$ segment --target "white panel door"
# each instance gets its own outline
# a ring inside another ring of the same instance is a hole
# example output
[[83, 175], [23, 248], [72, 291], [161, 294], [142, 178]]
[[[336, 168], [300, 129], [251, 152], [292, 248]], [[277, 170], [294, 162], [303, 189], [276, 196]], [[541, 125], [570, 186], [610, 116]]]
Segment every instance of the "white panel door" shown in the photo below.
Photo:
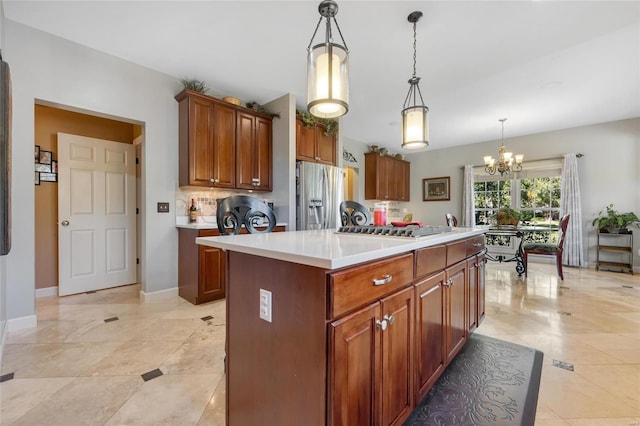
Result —
[[58, 196], [59, 296], [136, 283], [136, 273], [135, 150], [134, 145], [74, 135], [58, 133]]

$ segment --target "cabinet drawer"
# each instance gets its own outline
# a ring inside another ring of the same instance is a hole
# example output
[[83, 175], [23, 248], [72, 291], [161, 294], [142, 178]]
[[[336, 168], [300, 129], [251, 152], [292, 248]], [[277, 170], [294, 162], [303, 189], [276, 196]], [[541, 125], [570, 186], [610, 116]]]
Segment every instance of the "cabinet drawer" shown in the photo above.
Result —
[[438, 271], [444, 270], [446, 266], [446, 245], [440, 245], [417, 250], [416, 253], [416, 278], [423, 277]]
[[352, 309], [370, 302], [410, 284], [413, 280], [413, 254], [410, 253], [388, 259], [374, 262], [339, 272], [329, 274], [329, 295], [328, 318], [334, 318]]
[[484, 234], [480, 236], [473, 237], [466, 240], [466, 256], [469, 257], [474, 255], [480, 252], [484, 249], [485, 245], [485, 241]]
[[447, 244], [447, 266], [453, 265], [467, 258], [467, 251], [466, 247], [467, 241], [466, 239], [464, 240], [457, 241]]

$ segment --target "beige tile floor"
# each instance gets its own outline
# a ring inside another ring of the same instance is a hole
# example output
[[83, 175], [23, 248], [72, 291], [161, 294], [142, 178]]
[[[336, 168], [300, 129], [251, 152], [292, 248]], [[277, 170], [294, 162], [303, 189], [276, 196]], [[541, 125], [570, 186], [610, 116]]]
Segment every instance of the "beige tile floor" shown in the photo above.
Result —
[[[14, 378], [0, 384], [0, 425], [79, 425], [223, 425], [225, 392], [223, 367], [224, 345], [224, 300], [195, 307], [179, 298], [157, 303], [141, 304], [138, 299], [139, 287], [135, 285], [92, 293], [60, 298], [50, 297], [36, 300], [38, 328], [10, 333], [6, 338], [0, 374], [14, 373]], [[566, 267], [564, 283], [557, 278], [553, 265], [531, 264], [528, 279], [518, 278], [512, 264], [489, 263], [487, 267], [487, 316], [477, 332], [539, 349], [545, 353], [536, 424], [542, 426], [621, 426], [640, 425], [640, 276]], [[140, 375], [159, 368], [163, 375], [145, 382]], [[554, 359], [573, 364], [573, 372], [553, 366]], [[108, 322], [103, 321], [114, 317], [119, 320]]]

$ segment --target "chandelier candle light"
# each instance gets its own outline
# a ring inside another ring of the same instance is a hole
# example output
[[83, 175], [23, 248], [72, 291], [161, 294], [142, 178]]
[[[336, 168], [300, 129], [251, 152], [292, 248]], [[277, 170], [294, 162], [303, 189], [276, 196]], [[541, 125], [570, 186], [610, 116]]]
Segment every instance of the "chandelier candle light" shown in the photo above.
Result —
[[419, 86], [420, 77], [416, 77], [416, 22], [424, 15], [419, 11], [414, 11], [408, 17], [408, 21], [413, 24], [413, 73], [412, 78], [408, 81], [410, 85], [409, 91], [405, 100], [402, 112], [402, 148], [409, 149], [418, 149], [428, 146], [429, 133], [428, 116], [429, 109], [424, 103]]
[[506, 152], [506, 149], [504, 145], [504, 123], [508, 118], [504, 118], [497, 120], [502, 123], [502, 134], [501, 145], [499, 149], [499, 156], [498, 161], [491, 156], [484, 156], [485, 172], [493, 176], [497, 171], [502, 176], [511, 172], [518, 172], [522, 170], [522, 163], [524, 155], [520, 154], [513, 155], [511, 152]]
[[[337, 118], [347, 113], [349, 100], [348, 85], [349, 66], [348, 61], [348, 49], [345, 42], [335, 17], [338, 11], [338, 4], [332, 0], [324, 0], [318, 5], [318, 10], [321, 16], [307, 48], [307, 108], [312, 115], [321, 118]], [[326, 30], [325, 41], [312, 47], [313, 41], [323, 18], [326, 18]], [[342, 41], [342, 45], [333, 42], [331, 27], [332, 18]]]

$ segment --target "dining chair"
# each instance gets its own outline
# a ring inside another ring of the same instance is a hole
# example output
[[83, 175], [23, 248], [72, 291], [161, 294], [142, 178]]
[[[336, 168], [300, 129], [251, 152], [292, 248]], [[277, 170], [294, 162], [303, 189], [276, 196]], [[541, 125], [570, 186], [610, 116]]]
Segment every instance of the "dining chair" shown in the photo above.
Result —
[[218, 205], [216, 213], [217, 226], [221, 235], [238, 234], [243, 224], [249, 233], [265, 233], [273, 231], [276, 225], [276, 218], [272, 209], [261, 200], [245, 195], [235, 195], [223, 199]]
[[523, 245], [525, 272], [525, 277], [527, 276], [528, 266], [528, 255], [554, 256], [556, 263], [558, 274], [563, 281], [562, 259], [563, 249], [566, 231], [570, 217], [569, 213], [561, 218], [559, 225], [560, 238], [558, 244], [542, 243], [527, 243]]
[[371, 215], [368, 209], [360, 203], [353, 201], [344, 201], [339, 205], [342, 226], [349, 226], [354, 225], [359, 226], [371, 224]]
[[449, 226], [456, 227], [457, 225], [457, 219], [454, 215], [450, 213], [446, 213], [445, 216], [446, 222], [448, 227]]

